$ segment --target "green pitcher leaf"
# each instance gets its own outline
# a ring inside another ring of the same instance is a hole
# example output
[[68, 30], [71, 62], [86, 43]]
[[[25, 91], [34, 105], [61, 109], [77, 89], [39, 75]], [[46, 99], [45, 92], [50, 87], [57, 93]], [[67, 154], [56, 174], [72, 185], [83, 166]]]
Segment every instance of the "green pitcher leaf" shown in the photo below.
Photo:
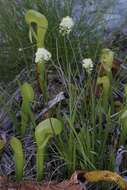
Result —
[[[36, 24], [36, 34], [37, 46], [38, 48], [43, 47], [44, 47], [44, 43], [45, 35], [47, 31], [48, 27], [48, 22], [45, 16], [38, 12], [34, 10], [30, 10], [26, 13], [25, 18], [26, 21], [29, 25], [30, 27], [32, 23]], [[30, 40], [31, 41], [32, 41], [31, 34], [32, 36], [32, 32], [31, 31]], [[33, 35], [34, 37], [36, 36], [34, 35]]]
[[103, 86], [104, 95], [107, 96], [109, 92], [110, 86], [110, 81], [108, 76], [104, 76], [102, 77], [98, 77], [97, 81], [97, 85], [98, 84]]
[[105, 48], [106, 49], [103, 49], [101, 54], [100, 61], [103, 65], [103, 66], [107, 72], [110, 72], [112, 68], [114, 56], [114, 52], [109, 49]]
[[47, 119], [39, 123], [35, 130], [35, 137], [37, 145], [36, 163], [37, 176], [37, 180], [40, 181], [42, 180], [43, 174], [44, 162], [44, 158], [45, 148], [50, 138], [54, 136], [55, 135], [59, 135], [61, 133], [63, 126], [61, 121], [57, 119], [53, 118], [48, 118], [50, 119]]
[[[48, 21], [44, 15], [34, 10], [30, 10], [26, 12], [25, 19], [29, 26], [29, 37], [31, 42], [33, 41], [32, 38], [33, 37], [34, 37], [37, 43], [37, 48], [44, 48], [44, 45], [45, 37], [48, 27]], [[37, 63], [37, 77], [38, 83], [43, 94], [44, 100], [45, 101], [47, 102], [47, 85], [45, 75], [46, 77], [45, 70], [45, 62], [40, 62], [42, 63]], [[33, 28], [32, 24], [36, 25]]]
[[24, 100], [28, 102], [32, 102], [34, 99], [34, 91], [32, 87], [29, 83], [25, 82], [21, 87], [21, 91], [23, 99]]
[[38, 146], [42, 146], [44, 144], [45, 146], [45, 141], [48, 137], [52, 137], [52, 136], [60, 134], [62, 130], [62, 126], [63, 126], [60, 120], [59, 120], [55, 118], [51, 118], [47, 119], [38, 124], [37, 128], [36, 126], [35, 135], [36, 141]]
[[16, 179], [17, 181], [21, 181], [23, 177], [23, 173], [24, 161], [24, 155], [21, 141], [17, 138], [16, 137], [12, 137], [10, 141], [10, 144], [12, 149], [14, 153], [15, 167]]
[[31, 110], [30, 102], [32, 102], [33, 101], [35, 96], [34, 91], [32, 87], [29, 83], [25, 82], [27, 83], [24, 83], [21, 87], [21, 92], [23, 100], [22, 102], [21, 111], [21, 131], [22, 137], [25, 133], [27, 125], [28, 127], [28, 122], [29, 122], [31, 118], [32, 122], [34, 118], [33, 119], [33, 114]]

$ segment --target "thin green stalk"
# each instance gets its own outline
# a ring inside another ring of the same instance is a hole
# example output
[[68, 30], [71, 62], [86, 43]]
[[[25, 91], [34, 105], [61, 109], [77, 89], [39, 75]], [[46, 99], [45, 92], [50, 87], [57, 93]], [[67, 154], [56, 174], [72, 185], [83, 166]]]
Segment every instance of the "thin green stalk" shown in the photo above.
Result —
[[41, 148], [43, 147], [37, 147], [36, 160], [36, 169], [37, 173], [36, 177], [37, 181], [41, 181], [43, 177], [44, 171], [44, 165], [45, 151], [45, 147]]

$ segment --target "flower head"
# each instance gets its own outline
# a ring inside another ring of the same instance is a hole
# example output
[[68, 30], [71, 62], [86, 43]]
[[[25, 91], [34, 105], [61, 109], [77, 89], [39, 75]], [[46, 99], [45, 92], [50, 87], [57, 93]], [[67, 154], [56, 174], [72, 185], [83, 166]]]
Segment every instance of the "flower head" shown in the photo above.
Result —
[[49, 61], [51, 58], [51, 53], [47, 50], [44, 48], [38, 48], [36, 54], [34, 55], [36, 55], [35, 59], [35, 63], [37, 63], [43, 61]]
[[93, 69], [93, 61], [89, 58], [85, 58], [87, 59], [83, 59], [82, 61], [83, 65], [82, 63], [83, 68], [87, 71], [85, 72], [91, 73], [91, 72]]
[[68, 16], [67, 16], [63, 18], [59, 26], [59, 31], [63, 36], [70, 33], [74, 25], [74, 22], [72, 18]]

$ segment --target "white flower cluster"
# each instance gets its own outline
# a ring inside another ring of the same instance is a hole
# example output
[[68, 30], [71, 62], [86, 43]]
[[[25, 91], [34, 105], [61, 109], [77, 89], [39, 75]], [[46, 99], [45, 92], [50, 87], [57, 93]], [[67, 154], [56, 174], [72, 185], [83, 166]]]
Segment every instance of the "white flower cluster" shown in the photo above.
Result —
[[82, 64], [83, 68], [87, 71], [85, 72], [91, 73], [91, 72], [93, 69], [93, 61], [89, 58], [84, 59], [82, 60]]
[[74, 22], [72, 18], [68, 16], [67, 16], [63, 18], [59, 26], [59, 31], [63, 36], [67, 34], [68, 35], [71, 31], [74, 25]]
[[47, 50], [44, 48], [38, 48], [36, 53], [35, 56], [36, 54], [35, 59], [35, 63], [37, 63], [43, 61], [49, 61], [51, 58], [51, 53]]

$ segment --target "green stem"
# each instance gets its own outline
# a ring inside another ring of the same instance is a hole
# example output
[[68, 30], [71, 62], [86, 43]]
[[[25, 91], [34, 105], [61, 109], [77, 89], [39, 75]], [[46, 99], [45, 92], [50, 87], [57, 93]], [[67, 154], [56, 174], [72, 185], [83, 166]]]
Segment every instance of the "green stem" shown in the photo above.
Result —
[[47, 83], [46, 76], [45, 66], [45, 62], [43, 62], [45, 61], [41, 62], [37, 64], [38, 70], [38, 78], [40, 87], [43, 94], [44, 100], [45, 101], [47, 102], [48, 100]]
[[36, 165], [37, 177], [37, 181], [41, 181], [43, 177], [44, 163], [44, 147], [43, 149], [38, 147], [37, 149], [36, 160]]

